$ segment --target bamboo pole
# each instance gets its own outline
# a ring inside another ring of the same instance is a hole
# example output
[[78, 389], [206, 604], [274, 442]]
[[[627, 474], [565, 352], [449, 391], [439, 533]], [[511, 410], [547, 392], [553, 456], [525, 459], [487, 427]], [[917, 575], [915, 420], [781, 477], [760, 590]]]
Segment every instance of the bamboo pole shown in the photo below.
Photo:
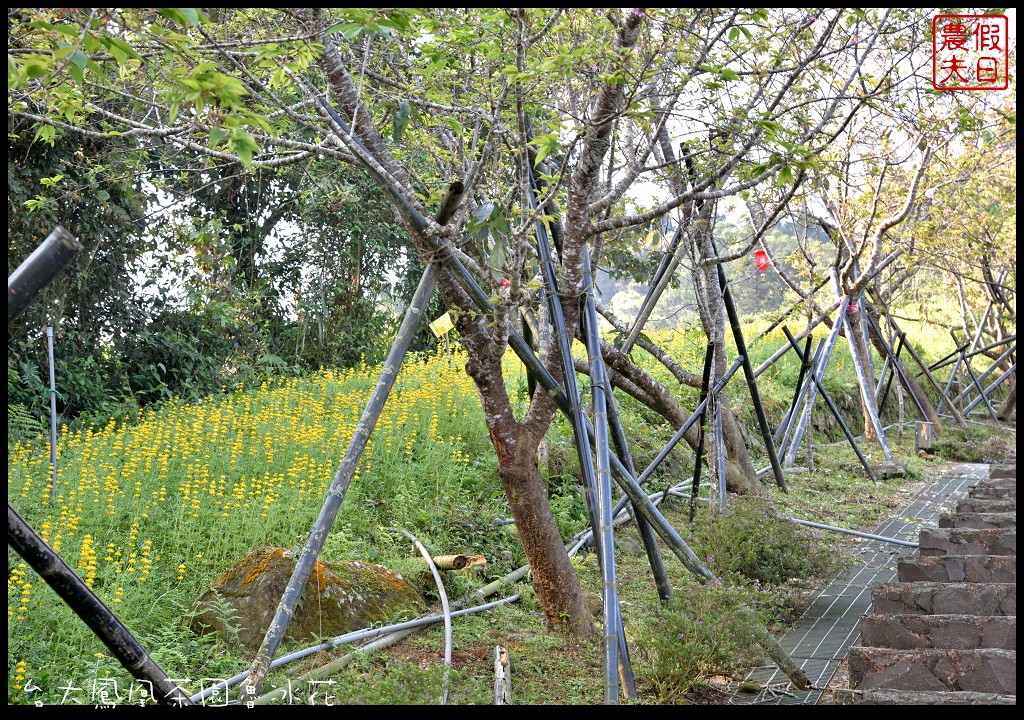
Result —
[[[570, 418], [578, 454], [591, 524], [596, 528], [595, 542], [600, 560], [603, 587], [613, 598], [604, 596], [604, 616], [605, 702], [611, 704], [618, 703], [618, 681], [619, 645], [617, 635], [623, 631], [615, 615], [618, 605], [614, 590], [614, 563], [608, 561], [607, 548], [613, 548], [614, 542], [611, 525], [603, 522], [600, 498], [603, 493], [591, 453], [571, 351], [571, 344], [558, 291], [554, 262], [543, 223], [537, 222], [535, 226], [538, 253], [549, 311], [559, 352], [569, 404]], [[607, 450], [606, 426], [603, 432], [594, 442], [599, 455], [602, 445]], [[535, 188], [530, 171], [531, 188], [528, 196], [531, 209], [537, 208], [534, 196]]]
[[51, 480], [50, 497], [51, 503], [55, 503], [57, 496], [57, 423], [54, 357], [54, 334], [52, 326], [47, 326], [46, 330], [48, 351], [50, 410], [50, 448]]
[[[782, 419], [774, 437], [777, 444], [781, 442], [790, 424], [790, 419], [794, 414], [800, 398], [803, 396], [805, 376], [810, 366], [810, 350], [813, 338], [808, 336], [805, 343], [804, 356], [800, 364], [797, 383], [794, 388], [794, 394], [792, 402]], [[779, 445], [779, 452], [782, 453], [783, 449]]]
[[714, 421], [716, 453], [716, 470], [718, 489], [717, 495], [720, 509], [724, 510], [726, 501], [726, 482], [725, 477], [726, 467], [722, 421], [722, 406], [720, 398], [716, 395], [714, 399]]
[[690, 513], [689, 518], [691, 524], [695, 521], [696, 502], [699, 496], [700, 479], [702, 468], [702, 458], [704, 446], [705, 434], [706, 405], [709, 389], [711, 366], [713, 361], [714, 343], [709, 341], [707, 345], [702, 374], [702, 381], [698, 405], [702, 407], [699, 421], [698, 444], [695, 453], [694, 474], [691, 483]]
[[[761, 402], [755, 374], [750, 362], [739, 319], [726, 279], [723, 267], [719, 262], [717, 269], [719, 283], [732, 332], [739, 357], [743, 359], [743, 370], [759, 427], [772, 470], [778, 487], [784, 492], [789, 492], [775, 448], [771, 430]], [[712, 251], [714, 246], [712, 241]]]
[[[904, 338], [904, 344], [913, 359], [923, 372], [926, 378], [936, 393], [942, 396], [943, 390], [939, 385], [931, 372], [913, 347], [902, 330], [890, 316], [890, 322], [897, 333]], [[951, 402], [950, 407], [951, 413], [960, 425], [964, 426], [964, 418]]]
[[[889, 345], [884, 343], [884, 339], [879, 336], [886, 350], [886, 363], [892, 361], [889, 375], [883, 391], [879, 400], [880, 411], [884, 408], [894, 377], [900, 377], [900, 383], [896, 388], [899, 393], [903, 383], [902, 376], [898, 373], [897, 361], [899, 360], [903, 345], [903, 339], [898, 337], [894, 356], [889, 354]], [[919, 402], [915, 395], [914, 402]]]
[[[940, 396], [936, 408], [936, 413], [942, 412], [943, 403], [947, 401], [952, 388], [960, 371], [962, 363], [965, 362], [964, 351], [967, 345], [959, 349], [957, 358], [946, 384], [943, 392]], [[954, 340], [955, 345], [959, 344], [952, 329], [950, 333]]]
[[57, 226], [37, 248], [8, 277], [8, 317], [9, 321], [18, 315], [38, 292], [63, 270], [84, 247], [77, 239], [61, 226]]
[[[978, 378], [978, 382], [983, 382], [987, 377], [1015, 352], [1016, 347], [1015, 344], [1000, 355]], [[965, 399], [970, 389], [967, 389], [958, 395], [953, 402], [959, 402]], [[971, 406], [972, 407], [977, 403], [972, 403]]]
[[965, 407], [965, 415], [973, 409], [982, 398], [987, 398], [988, 394], [1002, 383], [1006, 379], [1014, 374], [1016, 367], [1016, 363], [1013, 363], [1007, 371], [1006, 371], [987, 388], [982, 392], [981, 397], [977, 398]]
[[612, 506], [607, 408], [608, 383], [601, 353], [597, 319], [592, 292], [593, 279], [590, 270], [589, 251], [584, 244], [584, 282], [586, 297], [583, 311], [586, 319], [586, 347], [589, 361], [593, 424], [595, 429], [596, 468], [598, 485], [598, 527], [602, 540], [599, 550], [601, 554], [602, 566], [607, 565], [607, 570], [602, 571], [602, 588], [605, 641], [606, 683], [605, 704], [618, 704], [619, 684], [606, 681], [610, 675], [618, 672], [619, 664], [618, 628], [622, 625], [617, 596], [612, 518]]
[[[963, 359], [963, 355], [961, 351], [961, 357], [964, 367], [970, 376], [975, 387], [984, 401], [990, 415], [994, 422], [998, 422], [998, 417], [992, 405], [984, 391], [977, 376], [970, 365], [969, 360]], [[957, 341], [955, 335], [951, 329], [950, 332], [956, 344]], [[991, 301], [990, 306], [991, 309]], [[947, 390], [948, 393], [948, 385]]]
[[[918, 397], [912, 388], [899, 359], [902, 348], [906, 346], [906, 338], [897, 331], [898, 342], [895, 353], [887, 342], [879, 326], [869, 314], [868, 319], [886, 353], [893, 358], [893, 367], [900, 382], [904, 386], [915, 405], [922, 421], [929, 421], [928, 416]], [[883, 396], [883, 404], [888, 391], [888, 385], [886, 392]], [[936, 430], [941, 430], [941, 426], [937, 426]], [[893, 326], [894, 331], [898, 329]]]
[[[662, 450], [636, 480], [638, 484], [642, 485], [666, 457], [689, 429], [700, 417], [709, 402], [709, 396], [705, 396], [689, 417], [675, 433]], [[727, 371], [716, 383], [710, 394], [717, 394], [741, 366], [743, 358], [739, 356]]]
[[672, 277], [682, 258], [683, 253], [679, 246], [683, 226], [681, 222], [677, 227], [667, 252], [655, 275], [653, 283], [643, 301], [633, 325], [621, 348], [621, 352], [627, 354], [631, 349]]
[[[810, 420], [817, 389], [820, 384], [826, 370], [840, 330], [844, 324], [838, 319], [834, 324], [822, 350], [822, 358], [812, 375], [816, 380], [814, 387], [810, 388], [799, 420], [785, 456], [783, 464], [787, 467], [793, 467], [799, 446]], [[848, 296], [843, 296], [839, 300], [837, 317], [842, 317], [845, 313], [849, 300]]]
[[110, 651], [122, 666], [136, 679], [149, 685], [151, 697], [160, 704], [175, 706], [192, 706], [192, 701], [150, 656], [125, 625], [121, 622], [92, 590], [28, 524], [9, 503], [8, 508], [8, 543], [85, 623]]
[[[823, 399], [834, 416], [854, 450], [858, 458], [872, 480], [878, 483], [878, 479], [863, 453], [857, 445], [854, 437], [842, 417], [838, 409], [833, 401], [818, 379], [816, 373], [811, 373], [811, 377]], [[799, 355], [800, 351], [797, 342], [792, 335], [786, 326], [783, 326], [784, 331], [793, 348]]]
[[806, 362], [809, 371], [804, 380], [803, 386], [799, 387], [799, 393], [789, 414], [784, 425], [779, 427], [782, 432], [782, 438], [779, 444], [779, 451], [784, 457], [789, 446], [790, 434], [796, 424], [796, 420], [799, 409], [806, 398], [810, 388], [814, 387], [813, 378], [809, 376], [815, 371], [820, 360], [825, 340], [820, 339], [813, 356], [805, 354], [801, 363], [802, 367]]
[[[1016, 334], [1012, 334], [1000, 340], [966, 354], [966, 357], [970, 358], [1014, 341], [1016, 340]], [[928, 367], [930, 371], [934, 371], [946, 366], [952, 362], [952, 356], [958, 354], [961, 348], [959, 348], [941, 360]], [[922, 373], [916, 373], [918, 376]]]
[[[663, 602], [668, 602], [671, 597], [671, 588], [655, 532], [648, 522], [640, 514], [632, 513], [649, 561], [659, 598]], [[610, 426], [618, 457], [629, 473], [635, 476], [635, 468], [620, 419], [613, 390], [608, 393], [608, 406]]]
[[[381, 373], [328, 490], [327, 497], [308, 537], [255, 659], [250, 669], [249, 682], [245, 685], [240, 700], [245, 703], [257, 696], [276, 652], [285, 634], [310, 574], [342, 504], [366, 445], [386, 402], [433, 291], [438, 271], [438, 263], [432, 260], [427, 266], [383, 366]], [[440, 225], [449, 220], [464, 190], [461, 182], [451, 183], [437, 218]]]

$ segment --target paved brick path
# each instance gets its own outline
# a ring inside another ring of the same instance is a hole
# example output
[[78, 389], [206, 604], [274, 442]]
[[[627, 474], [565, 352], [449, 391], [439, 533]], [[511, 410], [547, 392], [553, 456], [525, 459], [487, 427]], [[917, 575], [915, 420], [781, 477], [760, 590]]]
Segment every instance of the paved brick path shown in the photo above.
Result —
[[[882, 622], [899, 623], [895, 615], [921, 615], [916, 609], [910, 613], [874, 613], [871, 608], [883, 586], [895, 582], [909, 583], [914, 572], [922, 576], [919, 581], [937, 584], [970, 582], [970, 578], [996, 578], [993, 582], [1004, 582], [1011, 572], [1015, 580], [1015, 528], [1013, 556], [950, 556], [939, 570], [931, 552], [877, 540], [862, 540], [861, 561], [822, 591], [805, 612], [803, 617], [778, 641], [810, 679], [813, 688], [796, 693], [785, 676], [774, 666], [755, 668], [744, 678], [762, 686], [760, 693], [735, 697], [736, 704], [817, 704], [834, 673], [860, 639], [862, 617], [872, 617], [871, 632], [901, 635], [918, 633], [920, 638], [939, 638], [960, 628], [953, 620], [933, 626], [907, 618], [908, 627], [898, 631]], [[996, 513], [1010, 512], [1006, 506], [1007, 495], [985, 495], [970, 489], [975, 486], [988, 487], [990, 465], [965, 463], [945, 470], [898, 514], [872, 531], [875, 535], [923, 544], [938, 544], [941, 536], [934, 534], [951, 513], [973, 515], [984, 511], [983, 502], [1002, 502]], [[1004, 616], [973, 628], [975, 633], [982, 633], [978, 645], [995, 636], [1011, 634], [1015, 642], [1015, 610], [1014, 617]], [[921, 598], [919, 602], [945, 607], [956, 602], [969, 604], [970, 591], [951, 589]], [[866, 690], [856, 689], [853, 694], [866, 703], [891, 703], [894, 689], [878, 688], [879, 694], [865, 695]], [[968, 539], [960, 528], [943, 528], [966, 546], [971, 542], [982, 543], [982, 538]], [[1008, 588], [995, 593], [989, 602], [1008, 603]], [[978, 693], [988, 702], [1000, 702], [1006, 693]], [[1005, 527], [971, 529], [985, 531], [1008, 532]], [[989, 665], [1007, 659], [994, 656]], [[1015, 608], [1015, 584], [1011, 600]], [[851, 682], [854, 658], [851, 654]], [[906, 701], [921, 702], [922, 697]]]

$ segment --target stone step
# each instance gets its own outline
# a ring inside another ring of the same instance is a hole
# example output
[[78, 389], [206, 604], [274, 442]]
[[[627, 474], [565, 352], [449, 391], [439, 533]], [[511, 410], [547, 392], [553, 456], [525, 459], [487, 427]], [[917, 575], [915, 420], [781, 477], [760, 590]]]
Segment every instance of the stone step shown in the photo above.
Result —
[[958, 555], [1016, 555], [1016, 536], [1015, 529], [992, 528], [986, 529], [960, 528], [923, 528], [919, 535], [919, 552], [921, 556]]
[[1016, 495], [1016, 489], [1015, 480], [1012, 486], [1004, 485], [982, 484], [968, 488], [968, 497], [974, 498], [979, 497], [988, 497], [1011, 498], [1015, 499]]
[[938, 649], [921, 649], [901, 650], [854, 646], [849, 651], [849, 672], [851, 687], [863, 690], [885, 689], [923, 691], [962, 691], [1016, 696], [1016, 651], [993, 649], [960, 650]]
[[860, 692], [860, 700], [854, 704], [861, 705], [1016, 705], [1016, 696], [991, 693], [963, 692], [949, 691], [921, 691], [905, 690], [873, 689]]
[[962, 512], [943, 514], [939, 519], [938, 524], [939, 528], [951, 528], [956, 527], [981, 529], [986, 528], [1002, 528], [1015, 529], [1016, 512]]
[[954, 512], [963, 513], [1013, 512], [1016, 510], [1016, 502], [1015, 498], [967, 498], [959, 501], [956, 506]]
[[898, 582], [894, 583], [881, 583], [872, 587], [872, 599], [871, 612], [875, 614], [925, 614], [946, 615], [950, 614], [1015, 616], [1016, 588], [1015, 583], [951, 583], [929, 582]]
[[1010, 478], [1015, 479], [1016, 475], [1016, 467], [1015, 463], [1012, 464], [1001, 463], [990, 465], [989, 474], [989, 479], [1001, 479]]
[[863, 646], [896, 649], [930, 648], [963, 649], [993, 648], [1016, 651], [1016, 617], [957, 615], [871, 614], [863, 617], [859, 625], [861, 635], [859, 644]]
[[944, 556], [913, 557], [897, 562], [897, 579], [901, 582], [937, 582], [1002, 583], [1015, 582], [1016, 560], [1015, 555], [973, 555], [961, 556], [948, 555]]

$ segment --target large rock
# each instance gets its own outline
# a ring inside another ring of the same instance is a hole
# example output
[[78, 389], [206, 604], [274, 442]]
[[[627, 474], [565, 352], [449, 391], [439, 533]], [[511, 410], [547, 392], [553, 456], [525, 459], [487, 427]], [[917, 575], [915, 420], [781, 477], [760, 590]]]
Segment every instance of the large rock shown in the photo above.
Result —
[[[424, 602], [417, 589], [400, 575], [383, 566], [359, 562], [325, 563], [317, 561], [289, 625], [286, 638], [296, 640], [335, 637], [388, 619], [403, 609], [421, 610]], [[253, 551], [221, 575], [213, 585], [196, 601], [190, 626], [197, 633], [217, 631], [253, 651], [258, 649], [275, 614], [285, 588], [295, 567], [291, 550], [264, 546]]]

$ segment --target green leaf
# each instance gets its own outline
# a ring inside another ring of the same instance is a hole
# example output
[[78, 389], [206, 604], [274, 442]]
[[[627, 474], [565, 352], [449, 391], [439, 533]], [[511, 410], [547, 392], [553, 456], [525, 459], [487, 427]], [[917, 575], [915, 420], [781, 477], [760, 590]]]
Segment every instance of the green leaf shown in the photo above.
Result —
[[412, 108], [409, 103], [404, 101], [399, 104], [398, 110], [393, 113], [393, 138], [395, 142], [399, 142], [401, 138], [408, 126], [412, 115]]
[[507, 253], [505, 240], [499, 237], [495, 239], [495, 242], [489, 257], [489, 264], [492, 274], [495, 279], [499, 279], [503, 276]]
[[722, 68], [720, 75], [724, 81], [734, 81], [739, 79], [739, 75], [735, 72], [728, 68]]
[[363, 29], [361, 24], [340, 22], [331, 26], [326, 32], [328, 34], [341, 33], [346, 39], [352, 39], [358, 36]]
[[88, 60], [88, 59], [84, 53], [81, 49], [76, 49], [74, 53], [70, 56], [70, 62], [79, 68], [83, 70]]

